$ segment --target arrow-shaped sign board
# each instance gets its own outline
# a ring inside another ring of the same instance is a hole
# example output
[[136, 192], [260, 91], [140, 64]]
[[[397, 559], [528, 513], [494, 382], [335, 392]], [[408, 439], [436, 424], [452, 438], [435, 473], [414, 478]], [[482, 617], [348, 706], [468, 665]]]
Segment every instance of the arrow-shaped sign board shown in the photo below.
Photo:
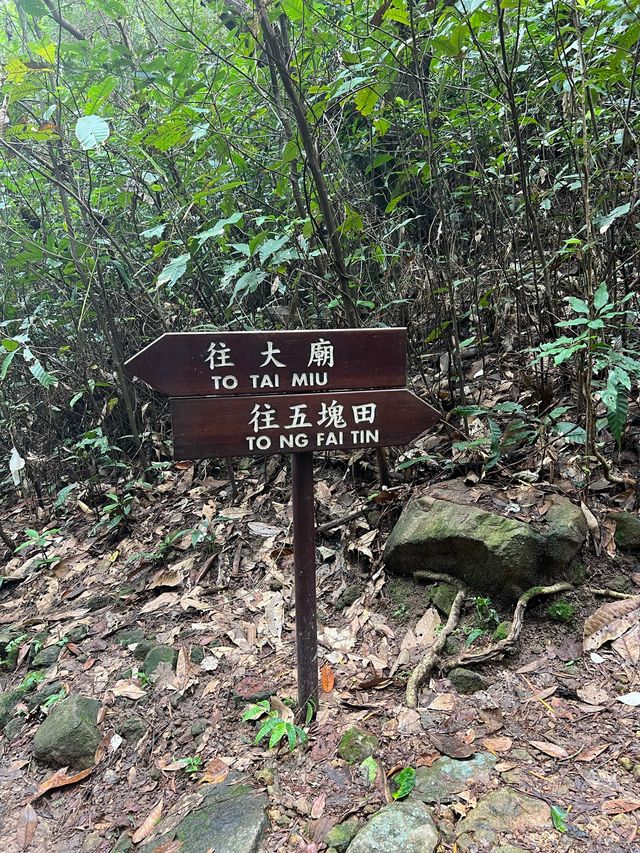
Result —
[[406, 353], [407, 341], [405, 328], [378, 329], [248, 332], [197, 332], [164, 334], [127, 362], [128, 369], [156, 389], [172, 397], [253, 395], [291, 392], [296, 394], [337, 390], [398, 388], [406, 386]]
[[403, 445], [415, 438], [441, 417], [434, 409], [407, 389], [319, 394], [252, 396], [231, 398], [174, 398], [171, 402], [173, 430], [174, 456], [177, 460], [233, 456], [339, 450], [377, 446]]
[[318, 704], [318, 663], [317, 658], [313, 452], [407, 444], [439, 419], [438, 413], [406, 388], [406, 329], [170, 333], [163, 335], [127, 362], [129, 370], [157, 389], [171, 396], [175, 459], [291, 453], [292, 479], [298, 699], [302, 713], [309, 701]]

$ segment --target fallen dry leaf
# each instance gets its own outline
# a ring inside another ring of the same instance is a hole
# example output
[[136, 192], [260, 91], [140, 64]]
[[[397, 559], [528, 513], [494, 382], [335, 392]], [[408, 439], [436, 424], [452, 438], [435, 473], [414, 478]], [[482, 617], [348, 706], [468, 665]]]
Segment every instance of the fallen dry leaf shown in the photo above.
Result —
[[429, 738], [434, 748], [444, 755], [446, 755], [452, 758], [461, 759], [467, 758], [474, 754], [476, 750], [470, 745], [463, 742], [457, 738], [444, 735], [429, 734]]
[[610, 602], [602, 606], [585, 621], [583, 635], [583, 645], [584, 651], [596, 650], [606, 642], [617, 639], [629, 629], [635, 626], [640, 619], [640, 595], [632, 598]]
[[173, 569], [163, 569], [154, 575], [146, 588], [149, 589], [153, 589], [163, 587], [178, 587], [183, 581], [183, 574]]
[[172, 841], [168, 841], [154, 848], [154, 853], [178, 853], [182, 848], [182, 841], [177, 839]]
[[617, 701], [621, 702], [626, 705], [634, 707], [640, 706], [640, 692], [633, 692], [617, 697]]
[[332, 669], [329, 664], [324, 664], [321, 669], [321, 684], [323, 692], [327, 693], [331, 693], [334, 688], [335, 682], [335, 677]]
[[636, 624], [617, 639], [612, 642], [612, 648], [631, 666], [636, 666], [640, 660], [640, 624]]
[[481, 742], [484, 747], [491, 752], [494, 753], [508, 752], [513, 746], [513, 741], [511, 738], [504, 736], [492, 737], [484, 738]]
[[516, 762], [509, 762], [506, 761], [502, 762], [498, 762], [494, 767], [495, 770], [500, 773], [507, 772], [514, 769], [518, 766]]
[[88, 777], [94, 771], [95, 765], [71, 775], [67, 775], [67, 768], [62, 768], [57, 771], [50, 777], [41, 783], [34, 795], [27, 801], [31, 803], [49, 791], [74, 784]]
[[569, 756], [566, 750], [562, 747], [555, 744], [544, 741], [529, 741], [530, 745], [531, 745], [540, 751], [552, 757], [559, 759], [567, 759]]
[[324, 811], [326, 800], [326, 794], [320, 793], [315, 799], [312, 805], [310, 815], [311, 819], [318, 820], [322, 815]]
[[206, 762], [203, 774], [199, 781], [201, 783], [218, 784], [226, 778], [229, 772], [230, 768], [225, 762], [218, 758], [214, 757]]
[[30, 845], [33, 839], [37, 825], [37, 814], [29, 802], [25, 807], [18, 820], [17, 831], [16, 835], [18, 845], [21, 850], [26, 850]]
[[592, 761], [596, 757], [608, 748], [609, 744], [593, 744], [582, 749], [574, 758], [575, 761], [586, 762]]
[[640, 809], [640, 800], [613, 799], [605, 802], [602, 805], [602, 810], [607, 814], [613, 815], [617, 814], [628, 813]]
[[162, 797], [153, 808], [143, 823], [136, 831], [132, 837], [132, 842], [135, 844], [139, 843], [150, 835], [153, 829], [160, 819], [162, 814], [164, 803], [164, 798]]
[[139, 686], [139, 684], [131, 679], [124, 679], [116, 682], [116, 684], [111, 688], [111, 692], [117, 697], [127, 698], [133, 700], [137, 700], [146, 696], [146, 692]]
[[456, 700], [454, 694], [448, 693], [444, 693], [437, 696], [428, 706], [430, 710], [451, 711], [455, 708]]
[[596, 706], [606, 703], [609, 699], [607, 691], [602, 688], [598, 687], [594, 684], [588, 684], [584, 686], [577, 688], [576, 691], [577, 696], [585, 703]]

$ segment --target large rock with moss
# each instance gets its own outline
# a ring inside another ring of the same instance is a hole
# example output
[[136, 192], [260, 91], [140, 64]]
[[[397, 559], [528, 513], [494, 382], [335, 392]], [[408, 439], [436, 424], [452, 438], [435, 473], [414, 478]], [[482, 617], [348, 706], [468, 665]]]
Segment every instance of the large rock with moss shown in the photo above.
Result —
[[76, 769], [85, 769], [93, 764], [96, 750], [101, 740], [101, 734], [97, 724], [97, 718], [100, 707], [99, 701], [80, 695], [71, 695], [54, 706], [50, 714], [37, 730], [34, 739], [34, 755], [37, 760], [53, 768], [70, 767]]
[[[249, 785], [238, 781], [238, 775], [231, 773], [224, 782], [216, 785], [211, 784], [200, 787], [197, 793], [188, 794], [179, 801], [158, 825], [148, 843], [141, 849], [140, 853], [152, 853], [159, 848], [164, 848], [175, 840], [181, 842], [180, 853], [206, 853], [213, 850], [217, 853], [258, 853], [267, 827], [265, 811], [268, 804], [268, 798]], [[176, 816], [186, 814], [178, 823]]]
[[513, 598], [532, 586], [565, 576], [584, 544], [587, 527], [582, 511], [563, 496], [552, 496], [552, 505], [537, 529], [530, 524], [477, 507], [424, 496], [413, 500], [408, 504], [387, 541], [384, 556], [388, 569], [398, 574], [410, 575], [420, 570], [445, 572], [464, 581], [471, 587], [498, 596]]
[[634, 551], [640, 551], [640, 519], [636, 514], [626, 511], [610, 512], [606, 519], [614, 521], [616, 525], [615, 534], [615, 543], [621, 550]]
[[353, 727], [345, 732], [341, 738], [338, 745], [338, 755], [349, 764], [359, 763], [371, 756], [376, 752], [379, 746], [379, 741], [376, 736], [362, 731], [357, 728]]
[[4, 729], [12, 718], [15, 708], [22, 699], [25, 691], [19, 688], [0, 693], [0, 729]]
[[439, 844], [439, 834], [429, 810], [423, 803], [413, 800], [390, 804], [378, 811], [358, 833], [348, 848], [348, 853], [401, 853], [433, 853]]

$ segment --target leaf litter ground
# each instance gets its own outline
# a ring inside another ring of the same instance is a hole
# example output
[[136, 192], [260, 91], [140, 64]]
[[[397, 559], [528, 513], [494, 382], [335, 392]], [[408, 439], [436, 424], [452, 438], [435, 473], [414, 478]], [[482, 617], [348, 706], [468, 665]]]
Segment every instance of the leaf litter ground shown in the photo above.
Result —
[[[254, 745], [256, 725], [240, 720], [248, 700], [272, 695], [281, 700], [295, 697], [291, 527], [287, 471], [272, 463], [265, 476], [246, 471], [238, 480], [239, 496], [232, 501], [229, 483], [209, 478], [195, 484], [193, 467], [177, 464], [154, 489], [141, 491], [129, 530], [91, 535], [92, 516], [71, 515], [50, 551], [61, 559], [55, 567], [33, 568], [33, 560], [12, 559], [2, 572], [14, 580], [0, 589], [0, 628], [15, 627], [24, 638], [15, 668], [0, 675], [3, 691], [20, 684], [29, 671], [28, 654], [33, 636], [62, 649], [58, 661], [47, 669], [44, 683], [101, 700], [100, 726], [103, 737], [92, 773], [43, 792], [55, 772], [37, 765], [31, 755], [33, 735], [45, 712], [20, 703], [23, 724], [12, 741], [1, 739], [2, 850], [110, 851], [123, 831], [143, 840], [156, 817], [204, 782], [220, 782], [231, 769], [267, 789], [270, 801], [267, 851], [322, 850], [325, 833], [335, 823], [353, 815], [366, 819], [390, 799], [388, 777], [406, 767], [431, 766], [442, 754], [463, 759], [479, 751], [492, 752], [498, 759], [489, 782], [460, 791], [450, 804], [435, 804], [432, 811], [443, 832], [442, 850], [454, 850], [455, 825], [472, 810], [484, 792], [509, 786], [549, 805], [549, 825], [530, 831], [514, 822], [504, 839], [532, 850], [632, 850], [638, 841], [640, 740], [639, 710], [616, 699], [638, 690], [637, 638], [583, 654], [581, 625], [604, 601], [582, 591], [564, 596], [577, 608], [571, 623], [557, 626], [546, 618], [544, 601], [528, 610], [518, 654], [482, 668], [489, 687], [472, 695], [459, 695], [445, 677], [432, 679], [422, 692], [418, 711], [404, 704], [405, 679], [443, 618], [429, 603], [429, 588], [385, 576], [378, 559], [386, 536], [409, 487], [379, 493], [366, 512], [318, 536], [319, 649], [323, 687], [320, 712], [309, 729], [309, 746], [291, 753]], [[316, 494], [320, 524], [355, 514], [371, 492], [363, 485], [335, 461], [319, 468]], [[382, 773], [372, 782], [336, 755], [339, 737], [353, 725], [379, 736]], [[637, 564], [616, 557], [615, 571], [606, 552], [586, 564], [589, 584], [605, 587], [613, 572], [638, 582]], [[162, 663], [150, 678], [143, 672], [136, 645], [140, 637], [176, 649], [176, 667]], [[188, 531], [163, 550], [159, 545], [177, 531], [197, 528], [206, 521], [209, 544], [193, 549]], [[476, 500], [497, 507], [515, 496], [481, 482]], [[18, 530], [33, 523], [25, 505], [6, 512], [6, 527]], [[459, 640], [464, 643], [479, 616], [470, 606]], [[119, 734], [134, 715], [142, 721], [135, 737]], [[120, 642], [122, 629], [139, 629], [130, 644]], [[87, 635], [74, 642], [67, 637], [82, 624]], [[503, 619], [510, 610], [492, 601]]]

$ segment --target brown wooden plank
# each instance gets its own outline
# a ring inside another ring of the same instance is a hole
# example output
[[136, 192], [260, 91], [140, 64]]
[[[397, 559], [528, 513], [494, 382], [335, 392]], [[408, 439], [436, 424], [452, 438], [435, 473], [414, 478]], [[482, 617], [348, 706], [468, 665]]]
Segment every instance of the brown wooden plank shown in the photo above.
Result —
[[259, 395], [285, 392], [304, 393], [354, 389], [400, 388], [406, 385], [406, 328], [387, 328], [383, 329], [342, 330], [166, 333], [126, 362], [128, 369], [156, 389], [174, 397]]
[[378, 446], [404, 445], [418, 436], [439, 419], [439, 413], [407, 389], [346, 392], [327, 394], [278, 395], [229, 398], [175, 398], [171, 400], [173, 428], [174, 458], [178, 460], [217, 457], [315, 451], [326, 451]]

